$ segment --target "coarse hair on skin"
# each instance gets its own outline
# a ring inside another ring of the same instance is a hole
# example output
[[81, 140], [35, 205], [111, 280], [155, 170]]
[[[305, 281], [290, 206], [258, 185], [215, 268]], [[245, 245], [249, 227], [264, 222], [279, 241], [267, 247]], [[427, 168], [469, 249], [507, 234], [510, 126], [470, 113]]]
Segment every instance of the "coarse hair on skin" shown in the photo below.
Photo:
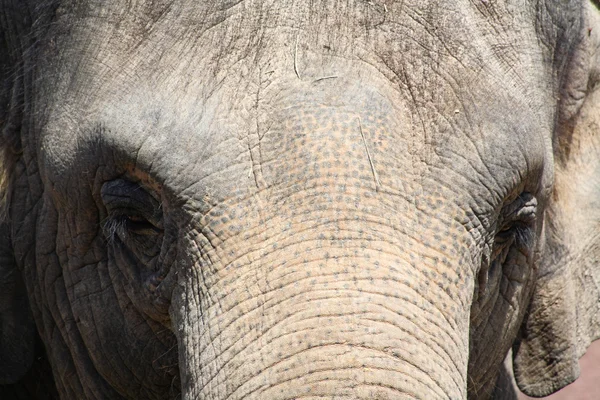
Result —
[[10, 187], [10, 172], [13, 168], [12, 167], [13, 162], [9, 161], [15, 157], [11, 154], [8, 154], [9, 150], [6, 148], [0, 148], [0, 223], [6, 221], [8, 217], [8, 210]]
[[125, 222], [124, 218], [109, 218], [103, 223], [103, 227], [107, 241], [110, 245], [114, 244], [116, 239], [120, 232], [123, 233], [125, 228]]
[[6, 219], [6, 215], [7, 193], [7, 184], [8, 178], [5, 170], [4, 161], [4, 155], [0, 151], [0, 223]]
[[[13, 96], [13, 103], [7, 111], [5, 116], [0, 115], [0, 120], [4, 117], [5, 119], [0, 132], [0, 222], [5, 221], [8, 217], [8, 209], [10, 202], [11, 185], [13, 180], [13, 176], [14, 168], [21, 152], [20, 129], [20, 124], [22, 109], [17, 106], [13, 105], [19, 99]], [[12, 92], [12, 97], [16, 91], [13, 87]]]
[[20, 123], [21, 113], [19, 108], [13, 106], [7, 111], [3, 126], [0, 126], [0, 220], [0, 224], [8, 219], [8, 210], [10, 203], [10, 198], [12, 182], [14, 178], [13, 174], [18, 158], [21, 153], [20, 130]]
[[[0, 219], [0, 223], [4, 221], [8, 218], [8, 210], [10, 199], [12, 176], [16, 162], [21, 150], [20, 133], [22, 114], [23, 111], [22, 106], [23, 100], [21, 83], [22, 81], [22, 70], [21, 65], [11, 67], [16, 71], [6, 76], [0, 76], [0, 83], [4, 83], [0, 89], [0, 104], [5, 103], [7, 108], [0, 109]], [[9, 84], [1, 81], [3, 80], [11, 81]]]

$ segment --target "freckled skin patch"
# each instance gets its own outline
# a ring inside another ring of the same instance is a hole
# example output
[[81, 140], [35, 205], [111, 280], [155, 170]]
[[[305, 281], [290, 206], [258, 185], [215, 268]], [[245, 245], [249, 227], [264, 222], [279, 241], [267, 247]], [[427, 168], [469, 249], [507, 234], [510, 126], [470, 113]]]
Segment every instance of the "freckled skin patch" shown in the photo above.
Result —
[[[397, 186], [411, 187], [410, 179], [393, 174], [395, 161], [384, 156], [391, 139], [399, 133], [398, 122], [382, 112], [386, 104], [369, 106], [351, 104], [343, 108], [298, 104], [283, 97], [277, 111], [273, 112], [269, 131], [261, 140], [262, 177], [268, 186], [247, 199], [224, 201], [198, 225], [212, 228], [188, 239], [195, 243], [205, 243], [190, 273], [189, 296], [200, 289], [202, 304], [187, 306], [204, 310], [199, 328], [195, 319], [183, 316], [184, 332], [199, 329], [206, 347], [191, 347], [195, 353], [183, 356], [192, 365], [206, 366], [193, 377], [198, 394], [218, 389], [228, 392], [235, 389], [236, 396], [296, 398], [301, 392], [277, 389], [280, 379], [296, 381], [298, 389], [308, 387], [314, 395], [329, 393], [328, 381], [334, 380], [338, 396], [363, 390], [344, 388], [339, 379], [348, 379], [356, 385], [379, 383], [367, 370], [384, 370], [398, 386], [396, 390], [429, 390], [441, 397], [445, 391], [463, 392], [459, 377], [447, 380], [466, 364], [467, 337], [458, 333], [467, 331], [471, 286], [464, 240], [464, 226], [457, 220], [462, 210], [444, 200], [441, 194], [422, 194], [416, 206], [405, 193], [398, 193]], [[425, 362], [416, 377], [408, 377], [412, 359], [424, 357], [438, 360], [434, 363]], [[325, 366], [334, 358], [350, 369], [342, 377]], [[247, 212], [234, 218], [225, 217], [238, 207], [238, 200]], [[378, 168], [381, 187], [377, 187], [370, 164]], [[374, 158], [368, 159], [364, 142], [367, 138]], [[465, 265], [465, 271], [451, 267], [456, 262]], [[244, 382], [239, 388], [231, 388], [231, 382]], [[230, 228], [243, 223], [244, 229]], [[211, 273], [203, 272], [210, 265]]]

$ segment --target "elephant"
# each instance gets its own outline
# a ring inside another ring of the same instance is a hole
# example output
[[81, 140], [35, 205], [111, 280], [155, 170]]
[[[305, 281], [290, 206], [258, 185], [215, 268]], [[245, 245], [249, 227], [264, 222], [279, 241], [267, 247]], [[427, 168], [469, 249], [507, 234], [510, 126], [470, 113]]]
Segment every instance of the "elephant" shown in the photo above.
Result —
[[527, 395], [543, 397], [573, 382], [579, 374], [578, 360], [600, 333], [600, 90], [600, 3], [588, 0], [458, 0], [450, 3], [427, 0], [205, 0], [79, 0], [1, 0], [0, 13], [1, 224], [0, 229], [0, 383], [6, 391], [27, 379], [51, 381], [41, 395], [66, 399], [467, 399], [516, 398], [513, 382]]

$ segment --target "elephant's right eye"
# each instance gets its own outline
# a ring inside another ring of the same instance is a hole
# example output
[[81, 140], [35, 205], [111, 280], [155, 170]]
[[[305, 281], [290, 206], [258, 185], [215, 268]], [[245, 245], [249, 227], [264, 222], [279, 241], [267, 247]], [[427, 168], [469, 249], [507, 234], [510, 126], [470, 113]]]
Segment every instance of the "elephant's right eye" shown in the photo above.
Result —
[[143, 263], [147, 263], [159, 253], [163, 234], [162, 209], [159, 202], [150, 193], [137, 183], [122, 179], [117, 179], [106, 183], [102, 186], [101, 193], [102, 200], [107, 210], [108, 216], [103, 226], [104, 233], [108, 240], [115, 245], [124, 245]]
[[503, 207], [492, 247], [490, 256], [483, 261], [478, 275], [476, 297], [477, 301], [484, 303], [494, 299], [494, 295], [500, 290], [500, 284], [503, 276], [510, 281], [520, 282], [527, 273], [528, 257], [529, 259], [535, 238], [533, 227], [536, 221], [537, 205], [537, 199], [532, 194], [525, 192]]

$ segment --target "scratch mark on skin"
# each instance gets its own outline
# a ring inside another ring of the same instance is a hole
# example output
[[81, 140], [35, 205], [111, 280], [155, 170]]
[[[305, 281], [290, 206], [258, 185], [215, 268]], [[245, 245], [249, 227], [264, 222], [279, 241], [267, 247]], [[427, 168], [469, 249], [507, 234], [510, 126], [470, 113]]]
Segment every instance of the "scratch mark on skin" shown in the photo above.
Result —
[[262, 70], [259, 69], [258, 74], [258, 85], [256, 91], [256, 95], [253, 106], [256, 113], [255, 120], [255, 132], [248, 132], [247, 145], [251, 163], [250, 170], [248, 174], [249, 179], [253, 175], [256, 186], [259, 191], [267, 187], [263, 177], [262, 167], [261, 141], [266, 132], [266, 130], [261, 136], [260, 112], [261, 114], [260, 103], [261, 90], [263, 82], [263, 75]]
[[323, 80], [330, 79], [334, 79], [339, 77], [337, 75], [333, 75], [331, 76], [327, 76], [319, 78], [313, 81], [313, 83], [316, 83]]
[[366, 151], [371, 168], [375, 182], [376, 192], [379, 192], [379, 189], [381, 186], [371, 155], [363, 132], [362, 125], [360, 118], [358, 118], [359, 128], [360, 132]]
[[[248, 174], [249, 178], [253, 176], [257, 189], [261, 190], [265, 188], [265, 186], [263, 183], [260, 161], [256, 158], [260, 158], [260, 151], [259, 147], [260, 143], [253, 144], [252, 145], [250, 135], [247, 140], [248, 151], [250, 158], [250, 169]], [[256, 135], [259, 141], [261, 136]], [[255, 155], [254, 153], [255, 151], [259, 153]]]
[[297, 57], [298, 45], [300, 33], [299, 32], [296, 36], [295, 44], [294, 57], [294, 69], [296, 76], [297, 74], [298, 79], [302, 79], [301, 78], [298, 71], [297, 64]]

